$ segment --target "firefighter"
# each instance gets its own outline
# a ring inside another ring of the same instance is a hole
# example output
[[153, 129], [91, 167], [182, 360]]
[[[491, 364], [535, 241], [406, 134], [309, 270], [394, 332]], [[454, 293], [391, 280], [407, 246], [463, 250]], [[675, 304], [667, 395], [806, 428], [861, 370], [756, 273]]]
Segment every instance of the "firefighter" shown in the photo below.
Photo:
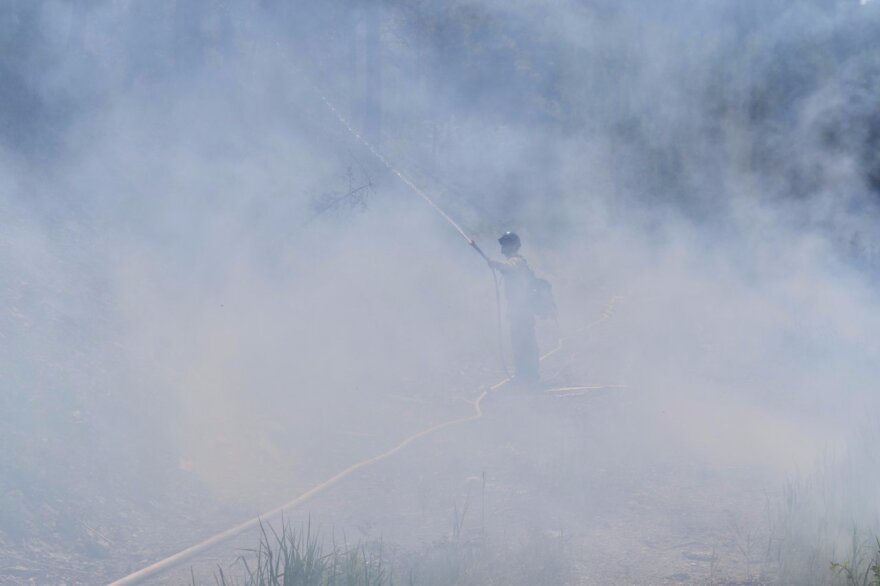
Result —
[[490, 266], [501, 274], [503, 278], [514, 365], [514, 382], [527, 385], [537, 383], [539, 379], [539, 356], [535, 330], [535, 313], [532, 296], [535, 277], [524, 257], [519, 254], [521, 242], [517, 234], [506, 231], [498, 240], [505, 260], [501, 261], [489, 260]]

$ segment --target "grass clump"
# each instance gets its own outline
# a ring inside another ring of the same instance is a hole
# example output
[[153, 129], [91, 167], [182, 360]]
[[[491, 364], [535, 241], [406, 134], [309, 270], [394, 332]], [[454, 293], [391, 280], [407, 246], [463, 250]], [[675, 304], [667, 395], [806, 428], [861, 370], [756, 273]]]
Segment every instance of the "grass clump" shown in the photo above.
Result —
[[853, 539], [853, 550], [849, 560], [841, 563], [832, 562], [831, 569], [836, 576], [844, 579], [846, 586], [880, 586], [880, 539], [876, 538], [867, 543], [858, 541], [858, 536], [854, 532]]
[[313, 533], [310, 524], [297, 531], [283, 520], [280, 532], [271, 526], [261, 525], [261, 539], [256, 549], [248, 550], [239, 558], [241, 574], [240, 579], [229, 576], [220, 567], [215, 578], [216, 586], [395, 586], [383, 559], [381, 548], [377, 550], [364, 544], [349, 547], [332, 542], [328, 545], [317, 533]]
[[[568, 582], [570, 567], [565, 536], [560, 533], [529, 535], [515, 543], [489, 543], [482, 532], [469, 536], [457, 531], [448, 538], [412, 551], [397, 550], [392, 557], [380, 542], [361, 543], [351, 546], [324, 540], [311, 530], [311, 524], [297, 530], [283, 521], [279, 532], [270, 526], [262, 526], [260, 542], [255, 549], [245, 550], [231, 569], [218, 568], [214, 578], [215, 586], [533, 586], [540, 584], [563, 584]], [[193, 575], [192, 586], [199, 584]]]
[[809, 474], [788, 481], [781, 497], [771, 509], [769, 518], [771, 535], [768, 545], [768, 554], [778, 565], [781, 583], [802, 586], [837, 584], [865, 586], [880, 586], [880, 545], [874, 537], [880, 535], [880, 500], [876, 489], [880, 484], [880, 452], [876, 448], [880, 439], [880, 426], [872, 424], [852, 435], [843, 450], [826, 453]]

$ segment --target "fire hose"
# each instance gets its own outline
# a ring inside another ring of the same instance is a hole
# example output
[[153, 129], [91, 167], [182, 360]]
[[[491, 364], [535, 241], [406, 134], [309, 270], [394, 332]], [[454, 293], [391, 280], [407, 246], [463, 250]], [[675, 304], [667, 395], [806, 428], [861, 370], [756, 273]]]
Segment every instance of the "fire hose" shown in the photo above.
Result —
[[[501, 355], [506, 377], [480, 393], [472, 403], [473, 414], [440, 423], [409, 436], [387, 451], [352, 465], [293, 499], [259, 516], [244, 522], [131, 574], [112, 582], [109, 586], [131, 586], [161, 574], [249, 530], [257, 527], [262, 523], [302, 504], [330, 488], [359, 470], [378, 463], [396, 454], [417, 440], [449, 428], [483, 418], [482, 402], [490, 392], [497, 391], [512, 380]], [[434, 200], [403, 173], [394, 167], [388, 159], [353, 127], [326, 96], [319, 92], [322, 101], [351, 135], [393, 174], [422, 199], [455, 230], [488, 264], [490, 260], [473, 239]], [[499, 325], [499, 343], [501, 343], [501, 329], [500, 298], [498, 276], [493, 268], [492, 273], [495, 286], [497, 320]], [[581, 331], [592, 328], [610, 318], [615, 298], [610, 307], [605, 310], [600, 318], [584, 327]], [[562, 349], [564, 339], [560, 338], [556, 347], [539, 358], [543, 361]], [[575, 389], [604, 388], [600, 387], [578, 387]]]
[[[509, 376], [486, 388], [472, 401], [473, 414], [436, 424], [407, 437], [390, 449], [377, 455], [353, 464], [286, 503], [207, 539], [157, 562], [145, 568], [112, 582], [109, 586], [130, 586], [141, 584], [146, 580], [164, 573], [233, 538], [310, 500], [361, 469], [374, 465], [397, 454], [415, 441], [455, 426], [478, 420], [483, 417], [482, 403], [489, 393], [498, 391], [513, 379]], [[613, 298], [600, 317], [579, 330], [581, 332], [592, 329], [610, 318], [617, 298]], [[623, 388], [617, 385], [598, 385], [555, 389], [561, 391], [569, 391]], [[564, 345], [564, 339], [560, 339], [558, 345], [540, 357], [542, 362], [560, 351]]]

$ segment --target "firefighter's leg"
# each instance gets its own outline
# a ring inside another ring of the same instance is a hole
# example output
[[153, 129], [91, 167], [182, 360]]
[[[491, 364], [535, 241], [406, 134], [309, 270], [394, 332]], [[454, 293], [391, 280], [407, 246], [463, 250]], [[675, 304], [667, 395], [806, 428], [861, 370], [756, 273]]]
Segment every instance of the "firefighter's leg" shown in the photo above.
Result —
[[539, 353], [536, 339], [534, 318], [529, 316], [511, 320], [511, 342], [513, 354], [516, 379], [522, 382], [529, 383], [537, 382], [539, 378]]

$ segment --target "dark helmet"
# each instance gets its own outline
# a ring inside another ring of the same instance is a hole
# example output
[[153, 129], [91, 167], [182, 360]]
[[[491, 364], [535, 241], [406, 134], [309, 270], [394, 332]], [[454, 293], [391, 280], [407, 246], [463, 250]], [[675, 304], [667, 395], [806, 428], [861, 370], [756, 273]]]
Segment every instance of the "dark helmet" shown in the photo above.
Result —
[[515, 251], [519, 249], [521, 245], [521, 242], [519, 236], [513, 232], [507, 231], [498, 239], [498, 241], [503, 249], [509, 249]]

